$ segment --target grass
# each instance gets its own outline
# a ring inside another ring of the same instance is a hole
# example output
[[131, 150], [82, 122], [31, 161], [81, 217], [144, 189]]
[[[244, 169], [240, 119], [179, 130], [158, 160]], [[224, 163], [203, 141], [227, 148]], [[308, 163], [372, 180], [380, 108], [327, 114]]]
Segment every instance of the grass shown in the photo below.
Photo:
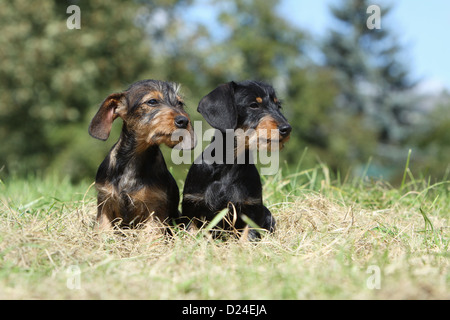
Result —
[[333, 180], [326, 165], [320, 164], [315, 168], [291, 172], [287, 170], [271, 177], [263, 177], [265, 201], [277, 219], [277, 233], [265, 236], [256, 244], [236, 239], [227, 241], [213, 240], [203, 231], [193, 234], [174, 229], [175, 235], [171, 238], [163, 237], [157, 229], [125, 231], [120, 235], [109, 232], [97, 232], [93, 228], [96, 206], [95, 193], [88, 183], [73, 185], [67, 180], [54, 177], [4, 180], [0, 186], [0, 299], [450, 299], [449, 252], [450, 182], [431, 183], [427, 180], [416, 180], [408, 170], [400, 188], [395, 188], [382, 181], [372, 181], [365, 177]]

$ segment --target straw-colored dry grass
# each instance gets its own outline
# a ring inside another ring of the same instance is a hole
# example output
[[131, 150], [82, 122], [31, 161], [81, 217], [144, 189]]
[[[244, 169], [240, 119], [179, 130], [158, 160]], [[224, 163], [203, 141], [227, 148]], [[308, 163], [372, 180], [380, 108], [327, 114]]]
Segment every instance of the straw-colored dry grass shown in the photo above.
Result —
[[278, 229], [274, 235], [266, 235], [257, 243], [235, 240], [223, 241], [213, 240], [201, 232], [193, 234], [176, 230], [173, 238], [165, 237], [155, 230], [124, 231], [122, 235], [93, 231], [93, 219], [95, 215], [95, 193], [86, 185], [72, 186], [66, 181], [51, 179], [24, 181], [7, 181], [1, 186], [0, 205], [0, 299], [7, 299], [287, 299], [376, 299], [380, 298], [415, 299], [450, 299], [449, 283], [448, 224], [450, 205], [448, 184], [407, 191], [401, 191], [382, 184], [347, 185], [333, 186], [324, 179], [320, 189], [314, 192], [305, 184], [292, 184], [292, 177], [283, 179], [275, 177], [265, 181], [266, 201], [277, 219]]

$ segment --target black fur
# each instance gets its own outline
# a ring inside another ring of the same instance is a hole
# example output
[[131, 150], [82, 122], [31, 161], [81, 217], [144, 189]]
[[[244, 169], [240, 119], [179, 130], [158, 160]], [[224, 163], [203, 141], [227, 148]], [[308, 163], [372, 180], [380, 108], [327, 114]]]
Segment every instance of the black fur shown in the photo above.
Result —
[[[263, 119], [270, 119], [271, 123], [284, 133], [278, 138], [282, 144], [288, 140], [291, 129], [286, 119], [280, 111], [281, 105], [277, 98], [273, 87], [262, 82], [250, 81], [246, 81], [239, 83], [231, 82], [220, 86], [203, 98], [199, 104], [198, 110], [204, 117], [210, 125], [217, 129], [213, 143], [209, 145], [191, 167], [186, 179], [183, 193], [182, 210], [183, 215], [199, 226], [203, 221], [210, 222], [222, 209], [229, 208], [228, 217], [219, 224], [220, 228], [243, 230], [248, 224], [241, 218], [245, 215], [262, 228], [271, 232], [275, 231], [275, 221], [270, 211], [263, 205], [262, 188], [259, 174], [252, 160], [252, 151], [245, 148], [243, 156], [245, 160], [243, 164], [238, 164], [236, 150], [237, 145], [234, 135], [230, 135], [230, 129], [256, 129]], [[207, 155], [216, 156], [216, 152], [222, 152], [221, 161], [212, 162], [208, 159]], [[220, 138], [224, 142], [222, 150], [215, 148], [214, 142]], [[253, 229], [249, 233], [250, 238], [255, 239], [259, 237], [259, 233]], [[227, 162], [227, 157], [231, 154], [234, 160], [231, 164]], [[230, 139], [234, 139], [230, 144], [225, 143]], [[228, 222], [235, 220], [234, 225]]]

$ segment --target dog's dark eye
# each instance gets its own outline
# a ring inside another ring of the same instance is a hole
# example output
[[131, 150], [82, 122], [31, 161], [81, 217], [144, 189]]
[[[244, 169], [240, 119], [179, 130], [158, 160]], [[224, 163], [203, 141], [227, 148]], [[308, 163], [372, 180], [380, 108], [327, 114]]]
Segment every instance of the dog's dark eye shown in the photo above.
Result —
[[154, 105], [158, 104], [158, 101], [156, 99], [152, 99], [146, 102], [148, 105]]
[[183, 108], [185, 104], [183, 103], [185, 102], [179, 101], [178, 102], [178, 107]]
[[254, 109], [258, 109], [259, 108], [259, 104], [255, 102], [251, 104], [250, 103], [250, 108]]

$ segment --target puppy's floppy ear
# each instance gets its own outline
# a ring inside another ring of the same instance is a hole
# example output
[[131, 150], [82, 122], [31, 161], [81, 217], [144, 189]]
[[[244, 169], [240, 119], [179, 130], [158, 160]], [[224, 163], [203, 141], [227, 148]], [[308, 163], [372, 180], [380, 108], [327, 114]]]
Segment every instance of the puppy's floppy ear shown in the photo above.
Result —
[[121, 116], [123, 111], [126, 107], [126, 101], [124, 93], [115, 93], [108, 96], [102, 103], [98, 111], [92, 120], [89, 127], [89, 134], [93, 137], [100, 140], [104, 141], [108, 139], [112, 126], [113, 121], [119, 116]]
[[234, 92], [237, 85], [234, 81], [227, 83], [219, 86], [201, 100], [197, 110], [206, 120], [212, 127], [218, 129], [223, 132], [227, 129], [235, 129], [237, 125], [237, 111], [236, 109]]

